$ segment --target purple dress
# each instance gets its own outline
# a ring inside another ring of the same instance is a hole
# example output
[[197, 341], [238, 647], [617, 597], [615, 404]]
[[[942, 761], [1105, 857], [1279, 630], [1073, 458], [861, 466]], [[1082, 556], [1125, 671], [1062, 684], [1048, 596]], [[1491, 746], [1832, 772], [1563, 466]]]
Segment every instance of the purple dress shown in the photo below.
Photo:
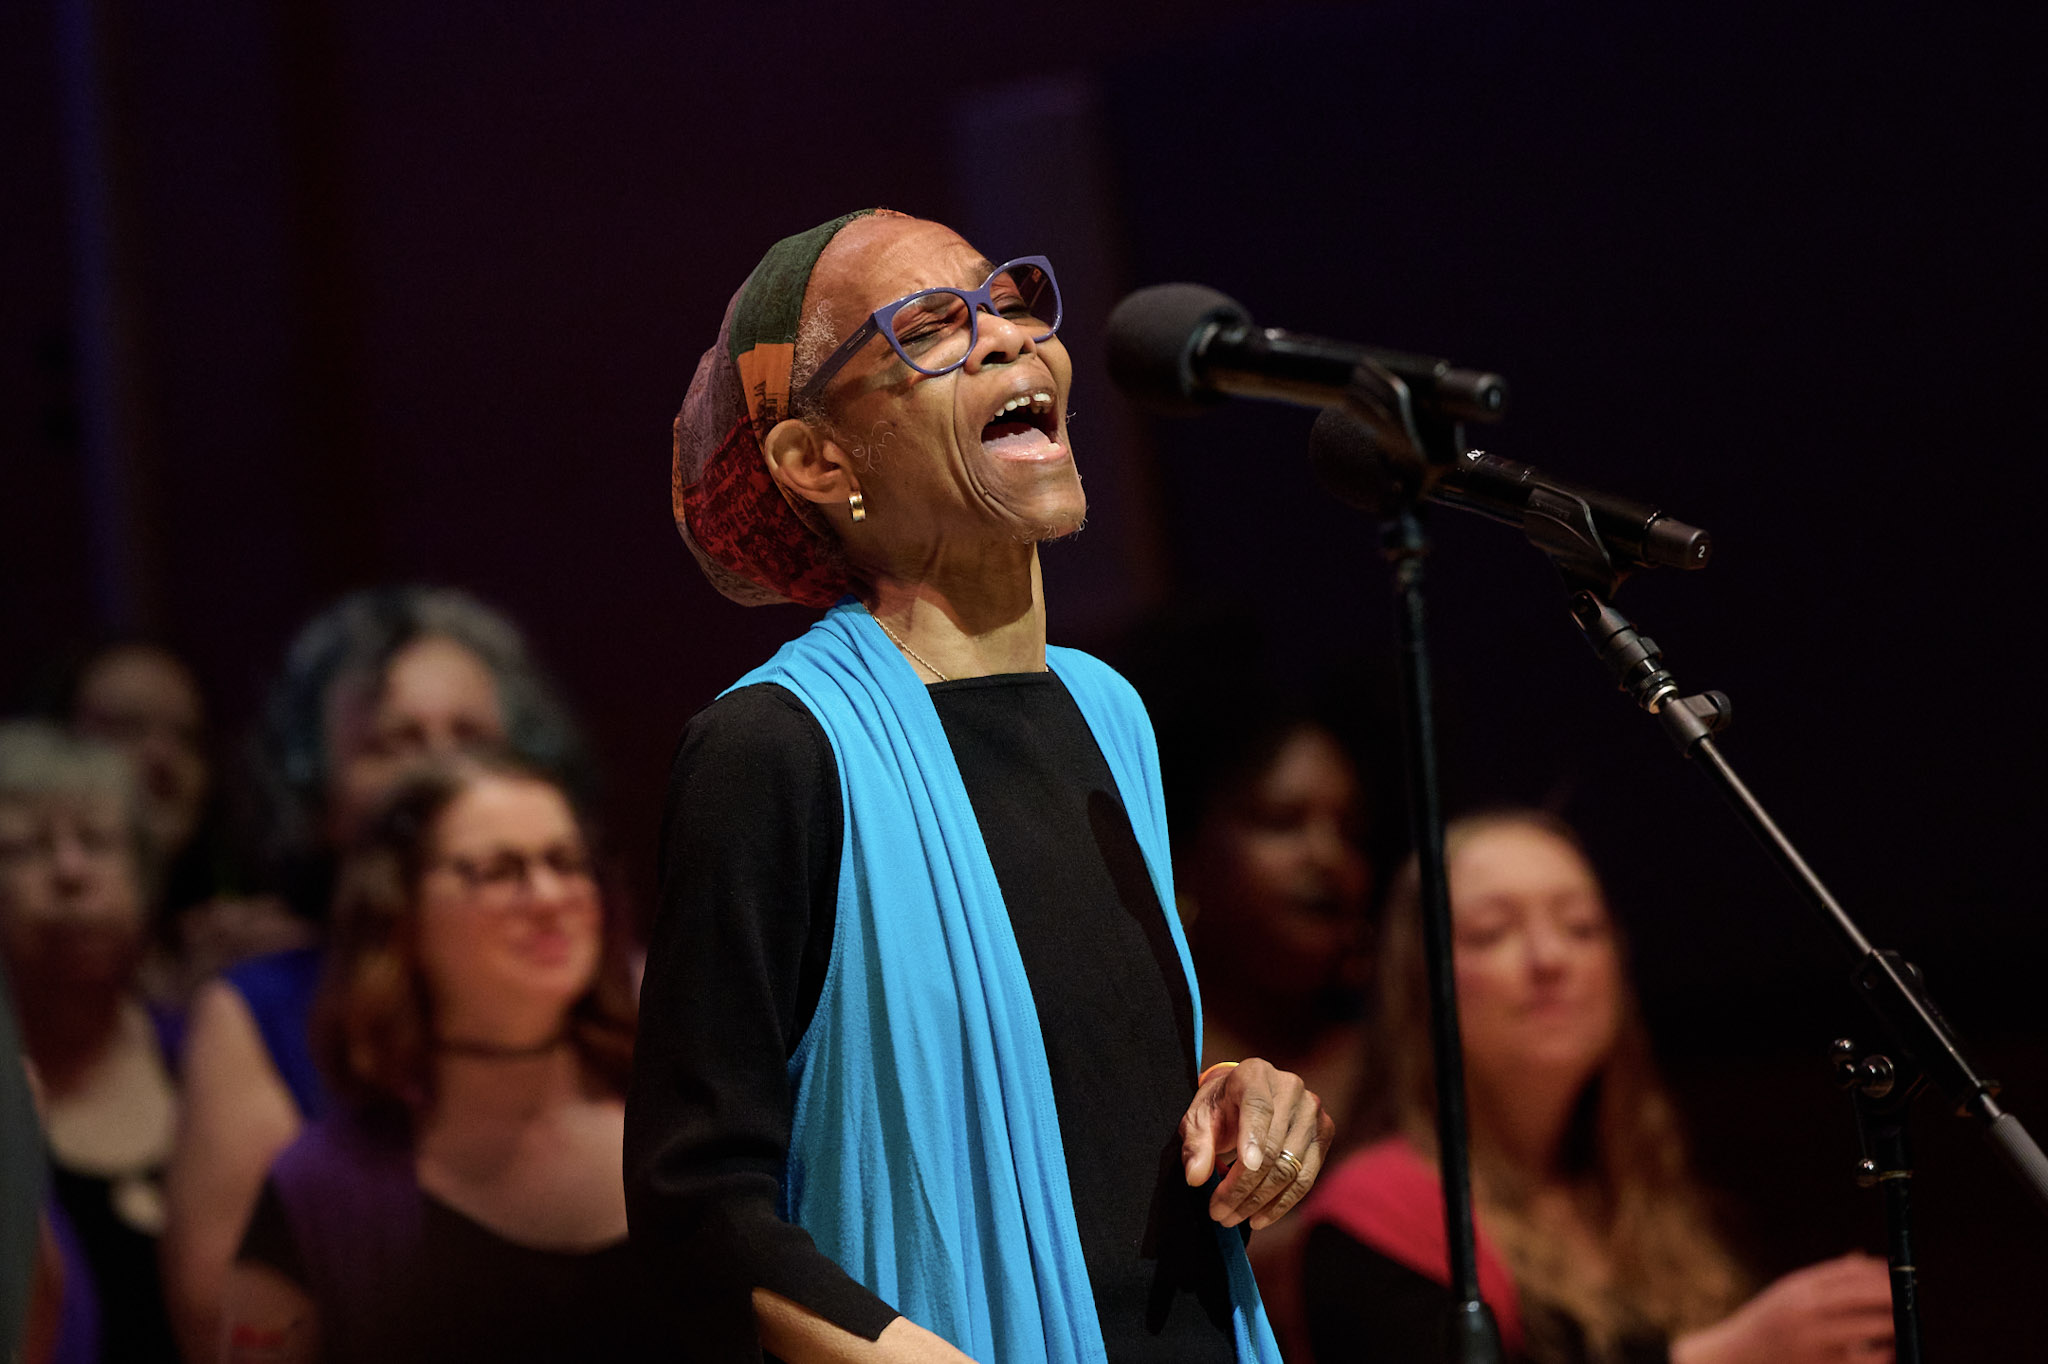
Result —
[[300, 1285], [317, 1305], [323, 1359], [398, 1364], [416, 1360], [481, 1359], [525, 1364], [651, 1358], [661, 1335], [655, 1324], [657, 1296], [649, 1292], [639, 1259], [624, 1240], [586, 1252], [541, 1250], [511, 1242], [419, 1189], [413, 1149], [406, 1135], [337, 1113], [313, 1124], [276, 1161], [241, 1248], [241, 1260], [265, 1264]]

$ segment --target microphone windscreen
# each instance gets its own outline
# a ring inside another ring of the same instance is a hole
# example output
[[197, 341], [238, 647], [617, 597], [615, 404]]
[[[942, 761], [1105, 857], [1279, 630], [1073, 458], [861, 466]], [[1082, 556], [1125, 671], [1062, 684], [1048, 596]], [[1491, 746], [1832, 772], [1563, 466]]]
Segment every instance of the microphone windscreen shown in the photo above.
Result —
[[1399, 482], [1371, 427], [1344, 407], [1324, 408], [1312, 427], [1309, 444], [1311, 471], [1327, 492], [1346, 504], [1376, 515], [1389, 516], [1398, 506]]
[[1217, 291], [1191, 282], [1150, 286], [1128, 295], [1114, 309], [1107, 324], [1107, 367], [1112, 380], [1134, 402], [1164, 416], [1196, 415], [1222, 401], [1223, 395], [1203, 384], [1193, 365], [1198, 344], [1218, 325], [1250, 326], [1250, 318], [1241, 305]]

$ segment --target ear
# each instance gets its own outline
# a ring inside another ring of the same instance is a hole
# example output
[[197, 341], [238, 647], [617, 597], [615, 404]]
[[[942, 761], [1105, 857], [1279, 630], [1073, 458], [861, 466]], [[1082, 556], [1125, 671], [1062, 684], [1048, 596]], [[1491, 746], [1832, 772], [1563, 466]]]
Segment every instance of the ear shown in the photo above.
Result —
[[826, 433], [798, 419], [790, 418], [777, 423], [762, 442], [764, 460], [771, 478], [790, 495], [821, 506], [842, 505], [861, 490], [850, 454]]

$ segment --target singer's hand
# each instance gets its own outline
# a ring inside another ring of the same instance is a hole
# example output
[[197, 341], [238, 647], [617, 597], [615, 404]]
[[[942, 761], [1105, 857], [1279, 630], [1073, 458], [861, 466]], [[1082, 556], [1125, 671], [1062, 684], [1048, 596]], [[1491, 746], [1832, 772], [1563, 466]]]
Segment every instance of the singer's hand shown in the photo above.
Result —
[[1209, 1199], [1210, 1216], [1226, 1227], [1248, 1222], [1255, 1231], [1270, 1226], [1295, 1206], [1314, 1184], [1334, 1132], [1334, 1123], [1298, 1074], [1278, 1071], [1267, 1061], [1252, 1059], [1210, 1076], [1199, 1088], [1180, 1125], [1185, 1178], [1191, 1187], [1207, 1183], [1221, 1158], [1230, 1168]]
[[1792, 1272], [1773, 1282], [1721, 1323], [1675, 1340], [1671, 1352], [1672, 1364], [1836, 1364], [1840, 1361], [1890, 1361], [1893, 1357], [1893, 1328], [1887, 1263], [1857, 1252]]

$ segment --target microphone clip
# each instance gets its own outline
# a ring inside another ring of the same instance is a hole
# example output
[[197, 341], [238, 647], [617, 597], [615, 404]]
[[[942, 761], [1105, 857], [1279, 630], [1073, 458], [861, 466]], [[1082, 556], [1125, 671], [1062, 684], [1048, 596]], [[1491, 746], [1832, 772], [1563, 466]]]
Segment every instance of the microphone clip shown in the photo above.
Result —
[[1421, 500], [1444, 471], [1451, 467], [1469, 451], [1463, 421], [1435, 406], [1418, 402], [1412, 386], [1391, 368], [1370, 356], [1355, 364], [1343, 396], [1343, 407], [1371, 430], [1388, 466], [1387, 490], [1409, 505]]
[[1529, 542], [1550, 559], [1563, 578], [1570, 593], [1589, 592], [1602, 599], [1610, 598], [1628, 576], [1629, 567], [1618, 566], [1595, 522], [1592, 509], [1585, 499], [1570, 491], [1550, 484], [1531, 487], [1522, 518], [1522, 528]]

